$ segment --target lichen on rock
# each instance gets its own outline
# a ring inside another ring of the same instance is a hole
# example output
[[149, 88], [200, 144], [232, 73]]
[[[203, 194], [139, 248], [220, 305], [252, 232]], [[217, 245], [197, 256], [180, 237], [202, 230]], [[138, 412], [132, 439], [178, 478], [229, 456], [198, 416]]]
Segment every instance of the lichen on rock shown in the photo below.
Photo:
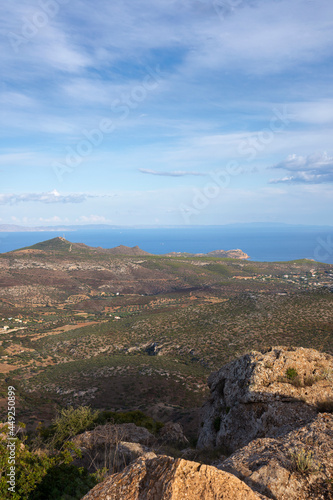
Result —
[[[203, 408], [202, 423], [198, 441], [198, 448], [224, 448], [232, 452], [247, 444], [254, 439], [265, 437], [275, 437], [302, 426], [316, 418], [317, 407], [321, 402], [333, 400], [333, 387], [330, 378], [333, 372], [333, 357], [328, 354], [321, 353], [313, 349], [276, 347], [264, 352], [252, 352], [226, 365], [210, 376], [208, 382], [212, 395]], [[297, 380], [289, 378], [287, 374], [292, 367], [297, 374]]]

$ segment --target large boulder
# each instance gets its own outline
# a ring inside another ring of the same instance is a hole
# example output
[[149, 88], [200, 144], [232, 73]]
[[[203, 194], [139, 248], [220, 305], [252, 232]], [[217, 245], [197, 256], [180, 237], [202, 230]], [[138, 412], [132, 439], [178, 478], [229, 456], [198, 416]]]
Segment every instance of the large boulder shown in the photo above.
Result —
[[210, 466], [180, 459], [176, 459], [166, 456], [159, 456], [152, 459], [138, 459], [130, 465], [121, 473], [111, 475], [102, 483], [93, 488], [82, 500], [202, 500], [258, 500], [263, 497], [255, 493], [243, 482], [233, 475]]
[[106, 441], [114, 443], [122, 441], [137, 443], [143, 444], [147, 446], [152, 445], [156, 443], [156, 438], [146, 428], [137, 426], [133, 423], [115, 424], [108, 423], [110, 424], [101, 425], [90, 431], [87, 431], [75, 437], [74, 441], [79, 446], [89, 446], [92, 444], [104, 444]]
[[203, 408], [202, 425], [199, 435], [198, 448], [218, 448], [232, 452], [246, 445], [254, 439], [266, 437], [276, 437], [303, 426], [316, 418], [318, 405], [324, 402], [333, 400], [333, 357], [312, 349], [298, 348], [274, 347], [265, 352], [252, 352], [226, 365], [209, 377], [208, 382], [212, 395]]
[[145, 428], [139, 427], [132, 423], [126, 424], [111, 424], [101, 425], [90, 431], [87, 431], [75, 437], [73, 442], [81, 449], [82, 457], [75, 460], [75, 465], [86, 467], [90, 472], [95, 472], [97, 469], [104, 468], [111, 472], [117, 472], [122, 470], [130, 463], [137, 458], [141, 456], [149, 458], [156, 456], [151, 447], [157, 444], [156, 438]]
[[216, 467], [234, 474], [245, 482], [253, 489], [273, 499], [284, 500], [333, 499], [333, 414], [322, 413], [314, 421], [281, 437], [275, 438], [258, 438], [236, 452]]
[[165, 424], [159, 433], [159, 440], [164, 444], [170, 444], [176, 446], [183, 446], [188, 445], [189, 442], [184, 433], [182, 426], [178, 423], [170, 421]]
[[128, 465], [136, 459], [140, 457], [148, 459], [156, 457], [156, 453], [149, 448], [139, 443], [127, 442], [121, 441], [116, 448], [114, 453], [113, 472], [122, 470]]

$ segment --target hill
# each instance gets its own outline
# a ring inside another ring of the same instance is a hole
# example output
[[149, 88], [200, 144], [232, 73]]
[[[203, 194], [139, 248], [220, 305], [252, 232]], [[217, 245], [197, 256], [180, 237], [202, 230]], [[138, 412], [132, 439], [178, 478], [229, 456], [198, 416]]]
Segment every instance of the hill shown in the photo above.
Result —
[[[260, 263], [247, 261], [240, 250], [223, 252], [218, 251], [205, 255], [182, 255], [162, 256], [152, 255], [136, 246], [132, 248], [123, 245], [110, 249], [90, 247], [81, 243], [73, 243], [61, 237], [58, 237], [21, 249], [0, 255], [0, 299], [6, 300], [19, 307], [26, 305], [33, 306], [58, 305], [75, 306], [95, 310], [104, 310], [108, 306], [97, 301], [98, 298], [121, 294], [153, 295], [160, 293], [183, 291], [217, 289], [219, 294], [226, 297], [235, 293], [252, 289], [261, 289], [267, 291], [283, 292], [317, 282], [319, 277], [322, 284], [332, 284], [328, 273], [332, 266], [304, 260], [285, 263]], [[236, 253], [240, 258], [221, 257]]]
[[167, 257], [217, 257], [221, 258], [244, 259], [248, 259], [250, 258], [246, 253], [239, 249], [234, 250], [217, 250], [206, 253], [196, 253], [194, 254], [186, 252], [170, 252], [164, 255]]
[[[246, 253], [239, 249], [234, 249], [236, 250], [227, 250], [229, 251], [221, 250], [217, 250], [209, 252], [206, 254], [207, 256], [224, 258], [245, 259], [249, 259], [249, 255], [246, 254]], [[196, 254], [199, 255], [201, 254]]]
[[67, 241], [63, 238], [54, 238], [34, 246], [0, 255], [0, 369], [3, 375], [0, 386], [3, 395], [2, 404], [6, 405], [5, 393], [8, 383], [19, 389], [20, 418], [32, 423], [53, 417], [57, 407], [65, 405], [91, 404], [97, 408], [112, 409], [142, 409], [162, 421], [178, 419], [190, 434], [197, 428], [200, 405], [207, 394], [205, 379], [210, 372], [248, 351], [274, 345], [298, 346], [333, 352], [332, 324], [333, 310], [333, 266], [306, 260], [272, 263], [208, 256], [180, 256], [150, 255], [136, 248], [101, 249]]
[[71, 252], [75, 251], [79, 252], [102, 253], [106, 253], [112, 255], [128, 255], [132, 256], [151, 255], [143, 250], [141, 250], [138, 246], [130, 247], [122, 245], [109, 249], [105, 249], [101, 247], [91, 247], [82, 243], [73, 243], [62, 237], [56, 237], [49, 240], [43, 241], [28, 247], [12, 251], [11, 253], [20, 253], [25, 252], [28, 250], [40, 250], [46, 252], [66, 251]]
[[151, 254], [139, 248], [137, 245], [133, 247], [129, 247], [122, 245], [118, 246], [107, 250], [107, 253], [111, 255], [123, 255], [136, 256], [140, 256], [151, 255]]

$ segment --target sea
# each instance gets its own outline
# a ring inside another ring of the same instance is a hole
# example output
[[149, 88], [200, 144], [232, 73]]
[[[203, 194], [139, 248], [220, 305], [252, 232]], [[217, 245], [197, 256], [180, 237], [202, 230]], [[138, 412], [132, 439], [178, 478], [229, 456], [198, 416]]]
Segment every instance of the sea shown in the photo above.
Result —
[[6, 252], [25, 247], [59, 236], [63, 237], [72, 242], [77, 242], [96, 247], [111, 248], [119, 245], [134, 246], [138, 245], [141, 249], [154, 254], [163, 254], [171, 252], [205, 253], [219, 249], [227, 250], [234, 249], [240, 249], [249, 255], [251, 261], [288, 261], [305, 258], [326, 263], [333, 264], [333, 227], [315, 226], [273, 226], [263, 227], [249, 224], [249, 225], [184, 227], [138, 228], [77, 229], [73, 230], [26, 232], [0, 232], [0, 253]]

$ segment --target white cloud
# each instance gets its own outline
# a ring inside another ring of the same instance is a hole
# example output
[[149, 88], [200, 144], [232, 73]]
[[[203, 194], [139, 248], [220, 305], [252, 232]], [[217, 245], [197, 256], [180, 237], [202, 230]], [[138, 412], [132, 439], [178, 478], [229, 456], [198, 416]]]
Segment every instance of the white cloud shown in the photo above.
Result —
[[85, 202], [88, 198], [92, 198], [96, 196], [85, 194], [76, 194], [62, 195], [56, 190], [46, 193], [34, 193], [12, 194], [14, 193], [6, 194], [0, 194], [0, 205], [11, 205], [16, 204], [22, 202], [39, 202], [47, 204], [58, 203], [81, 203]]
[[107, 218], [107, 217], [99, 215], [91, 215], [87, 216], [81, 216], [75, 221], [77, 222], [89, 224], [108, 224], [114, 221], [111, 221], [113, 220]]
[[[41, 217], [39, 218], [39, 222], [44, 223], [58, 223], [65, 222], [58, 216], [54, 216], [52, 217], [47, 218]], [[29, 222], [29, 219], [25, 220], [25, 218], [23, 218], [23, 222]]]
[[38, 101], [35, 100], [21, 92], [8, 91], [0, 93], [0, 103], [2, 106], [11, 106], [11, 108], [30, 108], [34, 106], [38, 105]]
[[232, 16], [228, 16], [218, 23], [201, 23], [201, 29], [197, 27], [197, 39], [196, 50], [192, 51], [189, 57], [192, 67], [229, 68], [237, 68], [242, 71], [258, 74], [275, 74], [305, 62], [317, 62], [329, 56], [333, 39], [331, 18], [332, 14], [332, 4], [327, 0], [321, 0], [319, 9], [317, 3], [301, 0], [296, 0], [291, 3], [285, 0], [276, 1], [259, 1], [253, 4], [242, 4], [242, 8], [236, 8]]
[[[142, 189], [142, 201], [148, 195], [144, 189], [177, 184], [183, 186], [204, 184], [206, 172], [226, 168], [231, 160], [248, 169], [258, 168], [260, 174], [251, 180], [253, 190], [267, 183], [266, 165], [273, 165], [293, 151], [297, 157], [311, 158], [297, 163], [288, 160], [276, 166], [283, 172], [275, 182], [305, 184], [331, 182], [331, 172], [310, 157], [313, 151], [323, 151], [331, 145], [333, 106], [331, 87], [332, 66], [328, 62], [333, 42], [332, 16], [333, 6], [331, 0], [235, 0], [155, 0], [113, 0], [58, 2], [59, 12], [49, 16], [47, 25], [39, 29], [15, 51], [9, 43], [8, 32], [20, 34], [26, 21], [31, 20], [49, 0], [12, 0], [4, 3], [0, 27], [7, 45], [0, 55], [3, 84], [0, 103], [4, 118], [1, 133], [7, 145], [0, 160], [3, 193], [0, 199], [4, 211], [17, 215], [22, 208], [40, 213], [40, 203], [44, 203], [42, 216], [50, 218], [53, 210], [71, 213], [71, 221], [82, 216], [82, 204], [90, 195], [80, 194], [59, 194], [51, 191], [56, 179], [51, 167], [54, 161], [64, 162], [68, 150], [86, 139], [84, 131], [96, 129], [104, 118], [118, 121], [115, 132], [107, 136], [83, 161], [79, 168], [66, 174], [66, 192], [101, 190], [106, 186], [115, 189]], [[159, 85], [144, 101], [128, 104], [129, 116], [124, 120], [112, 108], [112, 100], [126, 98], [145, 79], [147, 66], [154, 67], [159, 64], [163, 70]], [[285, 102], [295, 116], [284, 130], [270, 139], [267, 135], [274, 109]], [[137, 211], [137, 200], [132, 195], [117, 209], [118, 200], [108, 203], [118, 212], [117, 217], [149, 217], [152, 205], [143, 201], [141, 213]], [[102, 217], [104, 200], [93, 200], [89, 199], [84, 217]], [[153, 199], [156, 206], [163, 205], [167, 213], [169, 200], [161, 200], [162, 194]], [[232, 187], [243, 186], [246, 181], [239, 176]]]
[[321, 99], [314, 101], [308, 101], [296, 103], [290, 103], [289, 106], [292, 112], [295, 116], [295, 121], [310, 124], [325, 124], [333, 122], [333, 99]]
[[152, 170], [148, 169], [141, 168], [138, 170], [142, 173], [152, 175], [163, 176], [174, 177], [195, 176], [206, 176], [209, 174], [205, 173], [198, 172], [194, 172], [188, 171], [190, 172], [182, 171], [171, 171], [169, 172]]
[[285, 169], [293, 175], [288, 175], [278, 179], [274, 179], [269, 182], [274, 183], [311, 183], [316, 184], [328, 182], [333, 182], [333, 157], [331, 157], [326, 153], [319, 153], [306, 156], [298, 156], [294, 154], [287, 157], [287, 159], [273, 166], [274, 169]]

